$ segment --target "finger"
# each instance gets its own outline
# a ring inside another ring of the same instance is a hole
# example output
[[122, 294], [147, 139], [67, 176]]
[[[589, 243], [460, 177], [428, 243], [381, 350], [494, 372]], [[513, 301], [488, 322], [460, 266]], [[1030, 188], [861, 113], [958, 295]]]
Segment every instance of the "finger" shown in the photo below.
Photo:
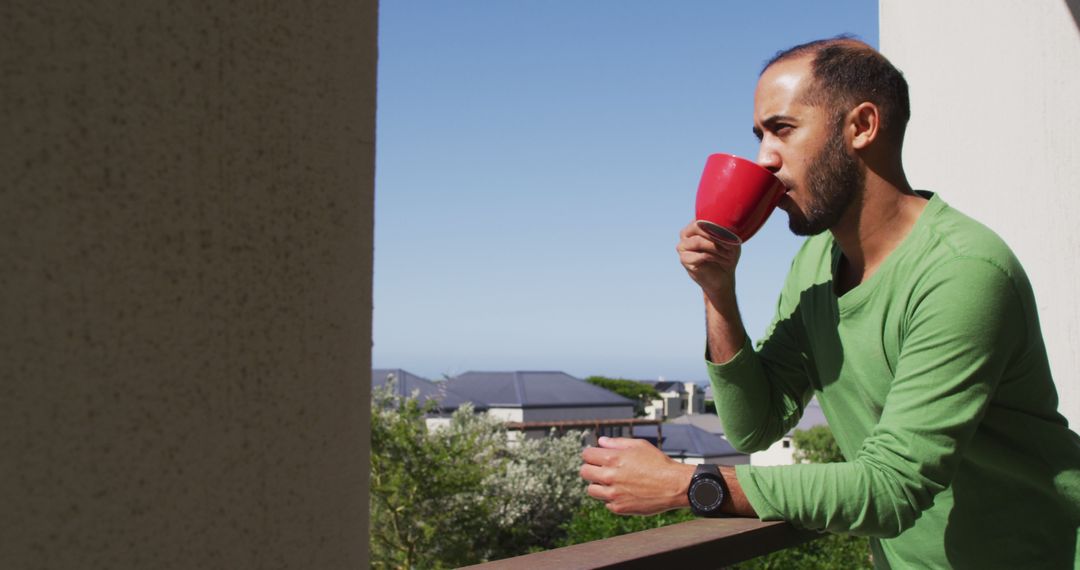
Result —
[[680, 254], [680, 259], [684, 264], [688, 262], [697, 264], [709, 262], [722, 262], [726, 260], [728, 256], [721, 252], [703, 251], [687, 251]]
[[614, 500], [610, 500], [606, 502], [605, 507], [612, 513], [618, 515], [625, 515], [632, 514], [628, 510], [623, 504], [615, 502]]
[[699, 253], [686, 253], [680, 256], [680, 263], [689, 271], [694, 272], [700, 269], [707, 264], [713, 264], [721, 266], [726, 266], [730, 264], [730, 260], [726, 260], [717, 254]]
[[598, 466], [586, 464], [580, 468], [579, 473], [582, 478], [594, 484], [609, 485], [612, 483], [612, 474], [610, 469], [604, 468]]
[[590, 484], [586, 490], [587, 494], [591, 497], [605, 502], [612, 500], [613, 492], [611, 487], [595, 484]]
[[637, 439], [631, 438], [618, 438], [603, 436], [598, 439], [598, 443], [602, 448], [615, 450], [620, 449], [626, 449], [634, 446]]
[[719, 254], [717, 255], [731, 256], [737, 254], [739, 246], [732, 244], [728, 244], [721, 242], [717, 242], [702, 236], [692, 236], [681, 241], [677, 245], [676, 250], [681, 254], [685, 252], [698, 253], [696, 252]]
[[696, 236], [679, 243], [676, 249], [681, 253], [709, 253], [729, 258], [737, 258], [740, 251], [739, 246], [732, 244], [725, 244], [711, 241], [701, 236]]
[[611, 464], [618, 452], [611, 450], [594, 447], [589, 447], [582, 451], [582, 459], [588, 464], [599, 466], [606, 466]]
[[741, 245], [719, 240], [705, 233], [690, 236], [682, 243], [686, 244], [687, 249], [709, 251], [734, 253], [739, 252]]

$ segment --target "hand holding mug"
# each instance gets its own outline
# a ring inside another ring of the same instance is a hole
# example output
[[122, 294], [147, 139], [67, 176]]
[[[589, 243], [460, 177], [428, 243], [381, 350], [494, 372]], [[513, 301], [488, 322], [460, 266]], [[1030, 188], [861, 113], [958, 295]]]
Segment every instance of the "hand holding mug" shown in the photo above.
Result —
[[708, 157], [699, 185], [696, 197], [695, 221], [682, 230], [677, 248], [681, 262], [693, 280], [699, 284], [707, 295], [723, 291], [733, 292], [735, 267], [738, 261], [742, 244], [757, 232], [775, 208], [786, 190], [782, 182], [768, 170], [751, 161], [728, 154], [713, 154]]
[[722, 241], [709, 234], [695, 221], [686, 226], [680, 233], [680, 240], [676, 248], [682, 264], [692, 279], [707, 293], [733, 287], [735, 270], [742, 248], [737, 244]]

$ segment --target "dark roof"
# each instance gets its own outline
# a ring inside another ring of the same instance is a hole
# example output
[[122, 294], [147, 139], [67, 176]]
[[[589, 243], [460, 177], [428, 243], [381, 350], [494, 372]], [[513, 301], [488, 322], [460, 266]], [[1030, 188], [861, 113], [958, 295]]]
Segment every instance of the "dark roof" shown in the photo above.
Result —
[[[401, 369], [372, 369], [372, 388], [384, 386], [391, 376], [395, 379], [394, 394], [400, 397], [408, 397], [417, 392], [420, 403], [425, 403], [429, 400], [437, 401], [439, 410], [446, 411], [455, 410], [470, 399], [459, 394], [449, 388], [446, 382], [434, 382]], [[488, 408], [481, 402], [475, 402], [474, 407], [480, 410]]]
[[[684, 415], [669, 420], [675, 424], [692, 425], [715, 434], [723, 435], [723, 428], [717, 415], [712, 413]], [[806, 430], [818, 425], [828, 425], [819, 403], [814, 397], [806, 406], [802, 416], [794, 428], [788, 432], [789, 436], [795, 429]]]
[[715, 413], [705, 413], [703, 414], [682, 415], [670, 419], [669, 422], [676, 425], [692, 425], [708, 432], [722, 436], [724, 431], [719, 418]]
[[490, 407], [575, 407], [634, 406], [634, 401], [559, 371], [474, 372], [470, 371], [447, 380], [448, 388], [476, 402], [484, 402]]
[[683, 383], [674, 381], [661, 381], [655, 383], [654, 386], [657, 392], [672, 392], [681, 393], [685, 392], [685, 387]]
[[667, 392], [672, 391], [677, 393], [681, 393], [685, 392], [685, 388], [684, 383], [676, 381], [668, 381], [664, 380], [660, 381], [644, 380], [639, 380], [638, 382], [651, 386], [658, 392]]
[[[693, 425], [665, 423], [662, 428], [663, 439], [661, 449], [668, 455], [672, 457], [720, 457], [740, 455], [746, 455], [737, 451], [722, 436], [708, 432]], [[646, 425], [634, 428], [634, 437], [650, 440], [655, 444], [657, 433], [657, 426]]]

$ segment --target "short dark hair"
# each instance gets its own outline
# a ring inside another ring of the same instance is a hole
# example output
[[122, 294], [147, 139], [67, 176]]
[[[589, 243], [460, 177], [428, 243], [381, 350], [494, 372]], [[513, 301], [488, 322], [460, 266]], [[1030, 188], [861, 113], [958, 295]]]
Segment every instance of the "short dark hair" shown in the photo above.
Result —
[[774, 64], [797, 57], [812, 56], [811, 68], [815, 82], [802, 98], [809, 104], [816, 105], [828, 104], [838, 118], [858, 104], [866, 101], [874, 103], [881, 112], [882, 132], [894, 137], [897, 142], [902, 141], [910, 115], [910, 103], [907, 83], [902, 73], [877, 51], [867, 44], [851, 36], [845, 35], [804, 43], [779, 52], [764, 65], [762, 73]]

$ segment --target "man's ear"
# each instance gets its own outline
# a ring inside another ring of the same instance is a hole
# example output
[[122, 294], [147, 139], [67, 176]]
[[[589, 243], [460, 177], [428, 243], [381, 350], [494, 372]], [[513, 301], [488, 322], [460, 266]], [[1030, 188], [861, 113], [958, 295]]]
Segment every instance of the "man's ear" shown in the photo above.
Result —
[[876, 105], [870, 102], [862, 102], [848, 113], [846, 127], [851, 136], [851, 144], [854, 149], [859, 150], [865, 149], [880, 136], [880, 110]]

